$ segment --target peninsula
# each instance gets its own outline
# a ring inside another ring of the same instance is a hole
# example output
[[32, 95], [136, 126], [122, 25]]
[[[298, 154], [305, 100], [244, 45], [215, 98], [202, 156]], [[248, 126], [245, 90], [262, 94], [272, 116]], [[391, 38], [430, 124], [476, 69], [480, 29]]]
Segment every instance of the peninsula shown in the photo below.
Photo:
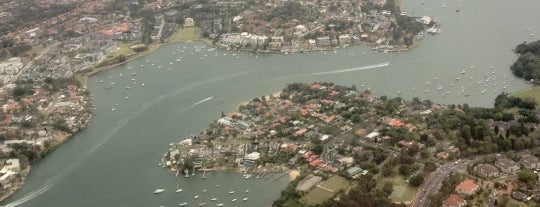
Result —
[[517, 98], [503, 93], [496, 98], [494, 108], [474, 108], [467, 105], [442, 105], [415, 98], [409, 101], [399, 98], [375, 97], [368, 91], [358, 91], [355, 85], [350, 87], [335, 85], [331, 83], [318, 82], [310, 84], [291, 83], [279, 93], [254, 99], [240, 106], [235, 112], [224, 113], [201, 132], [171, 144], [160, 165], [176, 175], [197, 170], [232, 170], [243, 172], [246, 179], [253, 177], [264, 177], [265, 173], [290, 172], [293, 181], [284, 191], [281, 198], [274, 202], [274, 206], [405, 206], [440, 206], [455, 202], [482, 206], [492, 202], [540, 201], [537, 175], [533, 171], [540, 166], [540, 161], [537, 157], [540, 153], [536, 139], [540, 134], [538, 127], [540, 114], [534, 101]]
[[[0, 164], [0, 200], [8, 196], [21, 186], [32, 162], [45, 156], [60, 144], [90, 123], [92, 116], [91, 96], [86, 88], [87, 76], [151, 53], [162, 45], [192, 40], [202, 40], [209, 44], [235, 50], [248, 50], [258, 52], [297, 52], [331, 50], [359, 44], [368, 45], [378, 52], [403, 51], [410, 48], [427, 33], [436, 33], [440, 31], [438, 22], [432, 17], [410, 17], [399, 9], [399, 5], [394, 0], [344, 1], [338, 3], [330, 1], [305, 2], [263, 1], [157, 1], [127, 1], [105, 0], [88, 2], [58, 1], [45, 1], [38, 4], [34, 0], [0, 2], [0, 103], [3, 109], [0, 114], [0, 149], [2, 153]], [[247, 143], [232, 143], [231, 148], [246, 144], [243, 149], [247, 150]]]

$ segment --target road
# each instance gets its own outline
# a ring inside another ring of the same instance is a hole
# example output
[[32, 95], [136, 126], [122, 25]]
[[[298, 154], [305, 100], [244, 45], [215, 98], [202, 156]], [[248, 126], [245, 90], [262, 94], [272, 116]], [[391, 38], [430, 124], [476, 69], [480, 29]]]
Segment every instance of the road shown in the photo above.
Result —
[[466, 170], [467, 167], [471, 160], [469, 159], [463, 159], [458, 161], [442, 165], [430, 174], [425, 180], [423, 184], [419, 187], [418, 192], [411, 202], [411, 207], [421, 207], [428, 206], [430, 201], [427, 196], [432, 192], [437, 192], [442, 185], [442, 181], [447, 177], [453, 172], [462, 171]]

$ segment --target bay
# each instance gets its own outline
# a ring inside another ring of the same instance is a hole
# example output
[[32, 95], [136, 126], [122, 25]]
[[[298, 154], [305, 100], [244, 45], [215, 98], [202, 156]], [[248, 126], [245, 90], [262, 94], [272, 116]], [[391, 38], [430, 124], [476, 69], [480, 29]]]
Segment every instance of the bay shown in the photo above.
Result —
[[[232, 111], [242, 102], [281, 90], [289, 83], [323, 81], [344, 85], [356, 85], [359, 90], [368, 89], [379, 96], [429, 99], [436, 103], [453, 104], [467, 103], [471, 106], [492, 107], [494, 97], [503, 91], [512, 92], [525, 89], [531, 85], [513, 77], [508, 68], [517, 57], [510, 51], [520, 42], [537, 40], [527, 29], [540, 31], [539, 13], [540, 5], [534, 0], [503, 2], [484, 0], [464, 2], [435, 0], [421, 4], [419, 0], [405, 0], [403, 10], [414, 16], [430, 15], [438, 19], [442, 26], [442, 34], [426, 37], [411, 52], [376, 54], [364, 46], [352, 47], [331, 52], [316, 52], [286, 55], [279, 54], [259, 55], [221, 50], [209, 51], [205, 48], [197, 52], [194, 48], [205, 47], [202, 43], [192, 42], [162, 47], [156, 53], [91, 77], [88, 84], [97, 108], [91, 125], [76, 135], [51, 154], [34, 165], [22, 189], [2, 204], [8, 206], [174, 206], [183, 201], [193, 204], [204, 202], [214, 205], [209, 199], [214, 196], [219, 197], [218, 203], [233, 204], [232, 199], [250, 198], [245, 202], [234, 202], [240, 206], [269, 206], [288, 182], [286, 176], [273, 181], [279, 174], [270, 179], [244, 179], [240, 174], [229, 172], [211, 172], [206, 180], [200, 179], [200, 173], [191, 178], [175, 178], [173, 174], [157, 166], [169, 143], [198, 133], [223, 112]], [[158, 187], [167, 190], [156, 196], [151, 192]], [[177, 184], [185, 190], [175, 194]], [[232, 196], [226, 193], [232, 190], [238, 192]], [[246, 189], [251, 189], [247, 195], [242, 192]], [[199, 201], [192, 198], [199, 194]], [[459, 6], [460, 12], [454, 11]]]

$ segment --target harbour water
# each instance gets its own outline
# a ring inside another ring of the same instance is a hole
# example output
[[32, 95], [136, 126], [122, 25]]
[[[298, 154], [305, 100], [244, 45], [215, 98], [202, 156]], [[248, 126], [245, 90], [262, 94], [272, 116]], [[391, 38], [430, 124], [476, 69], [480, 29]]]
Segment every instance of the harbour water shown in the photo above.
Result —
[[[418, 97], [440, 103], [490, 107], [496, 95], [504, 91], [511, 92], [526, 89], [528, 84], [512, 76], [508, 68], [516, 58], [511, 49], [521, 42], [536, 40], [540, 34], [540, 12], [540, 4], [535, 0], [500, 2], [485, 0], [461, 2], [436, 0], [420, 5], [421, 0], [405, 0], [402, 9], [411, 15], [436, 17], [441, 23], [442, 34], [425, 37], [415, 49], [402, 53], [375, 54], [366, 47], [351, 47], [333, 52], [318, 52], [283, 55], [259, 55], [219, 50], [210, 51], [201, 43], [193, 42], [167, 46], [148, 56], [91, 77], [88, 84], [97, 108], [91, 125], [64, 144], [50, 155], [34, 165], [22, 189], [1, 204], [8, 206], [173, 206], [185, 201], [191, 206], [201, 202], [214, 206], [218, 203], [241, 206], [269, 206], [288, 182], [285, 176], [279, 179], [244, 179], [241, 174], [229, 172], [210, 172], [204, 181], [200, 173], [191, 178], [177, 177], [156, 165], [166, 151], [168, 144], [198, 133], [223, 112], [232, 111], [242, 102], [278, 91], [291, 82], [325, 81], [345, 85], [356, 85], [358, 89], [369, 89], [376, 95], [401, 96], [407, 99]], [[166, 191], [157, 195], [151, 193], [159, 187]], [[177, 184], [184, 190], [175, 194]], [[532, 36], [528, 28], [539, 33]], [[249, 197], [245, 203], [240, 201], [245, 197]], [[216, 196], [219, 201], [209, 201]], [[232, 195], [227, 193], [233, 190], [237, 192]]]

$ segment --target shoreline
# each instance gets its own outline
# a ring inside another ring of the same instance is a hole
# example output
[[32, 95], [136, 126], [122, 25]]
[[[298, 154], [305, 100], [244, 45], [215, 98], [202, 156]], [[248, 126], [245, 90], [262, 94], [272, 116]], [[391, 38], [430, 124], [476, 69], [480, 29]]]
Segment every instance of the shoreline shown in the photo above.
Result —
[[136, 53], [132, 56], [128, 57], [128, 59], [120, 63], [115, 63], [115, 64], [98, 67], [91, 69], [90, 71], [84, 72], [87, 77], [90, 77], [99, 73], [105, 71], [112, 69], [118, 66], [123, 65], [136, 60], [143, 57], [150, 55], [154, 53], [162, 47], [165, 46], [176, 44], [189, 42], [196, 41], [205, 43], [208, 46], [215, 47], [206, 41], [202, 39], [194, 39], [192, 40], [185, 40], [176, 42], [162, 43], [148, 45], [149, 49], [140, 53]]
[[[10, 197], [15, 193], [19, 191], [24, 185], [24, 179], [21, 179], [21, 181], [14, 183], [14, 186], [16, 187], [11, 188], [11, 190], [5, 194], [1, 196], [0, 197], [0, 202], [1, 202]], [[31, 167], [31, 165], [28, 165], [26, 168], [21, 170], [20, 176], [23, 178], [24, 178], [29, 174]]]

